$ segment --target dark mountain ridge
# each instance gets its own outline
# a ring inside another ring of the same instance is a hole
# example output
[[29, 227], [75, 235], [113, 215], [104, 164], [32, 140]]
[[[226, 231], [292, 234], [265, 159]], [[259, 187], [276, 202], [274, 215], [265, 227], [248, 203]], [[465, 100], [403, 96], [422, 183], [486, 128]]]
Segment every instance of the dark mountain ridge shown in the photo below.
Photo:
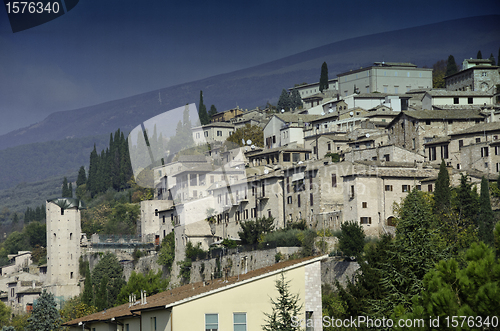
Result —
[[214, 104], [219, 111], [238, 106], [243, 109], [263, 106], [268, 102], [276, 102], [282, 89], [304, 81], [310, 83], [318, 81], [321, 64], [326, 61], [329, 67], [330, 78], [350, 69], [369, 66], [376, 61], [412, 62], [420, 66], [429, 66], [453, 53], [458, 64], [465, 58], [473, 57], [480, 49], [485, 53], [496, 52], [500, 44], [500, 15], [467, 18], [360, 37], [333, 43], [253, 67], [192, 82], [169, 87], [75, 110], [62, 111], [51, 114], [44, 120], [31, 126], [13, 131], [0, 137], [0, 149], [31, 143], [105, 134], [112, 132], [119, 128], [126, 132], [142, 122], [156, 115], [187, 103], [198, 102], [199, 91], [203, 89], [206, 105]]

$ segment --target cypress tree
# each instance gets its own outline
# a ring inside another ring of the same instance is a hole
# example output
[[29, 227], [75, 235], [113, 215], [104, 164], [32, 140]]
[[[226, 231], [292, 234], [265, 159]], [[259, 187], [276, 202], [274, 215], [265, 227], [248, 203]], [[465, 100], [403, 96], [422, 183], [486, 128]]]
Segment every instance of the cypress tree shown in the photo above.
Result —
[[84, 166], [81, 166], [79, 170], [77, 179], [76, 184], [77, 188], [78, 187], [86, 183], [87, 180], [86, 175], [85, 169]]
[[482, 59], [482, 54], [480, 50], [479, 50], [476, 57], [478, 59]]
[[437, 179], [435, 184], [434, 199], [434, 213], [444, 213], [448, 211], [450, 207], [451, 195], [449, 176], [445, 163], [444, 158], [441, 163], [440, 168]]
[[326, 61], [325, 63], [324, 61], [321, 67], [321, 72], [319, 84], [319, 88], [320, 92], [324, 92], [323, 91], [328, 89], [328, 69]]
[[481, 188], [479, 200], [479, 212], [478, 217], [479, 239], [483, 241], [487, 244], [493, 244], [493, 235], [494, 215], [492, 210], [491, 205], [489, 190], [489, 184], [487, 179], [483, 175], [481, 182]]
[[92, 280], [88, 262], [87, 264], [86, 262], [85, 275], [84, 290], [82, 296], [82, 302], [89, 306], [93, 306], [94, 304], [94, 295], [92, 285]]
[[14, 213], [13, 222], [15, 224], [17, 224], [19, 220], [18, 214], [16, 213]]
[[493, 53], [491, 53], [489, 59], [491, 62], [494, 67], [496, 64], [496, 63]]
[[63, 199], [65, 197], [70, 197], [69, 195], [69, 191], [68, 182], [66, 177], [65, 176], [63, 181], [62, 188], [62, 195]]
[[213, 105], [212, 104], [208, 113], [209, 119], [211, 121], [213, 117], [214, 116], [218, 113], [216, 107]]
[[303, 105], [303, 103], [300, 95], [297, 89], [293, 89], [291, 97], [292, 107], [296, 109], [302, 107]]
[[72, 184], [70, 181], [68, 188], [68, 196], [69, 198], [73, 198], [73, 189]]
[[458, 68], [457, 66], [454, 58], [453, 55], [449, 55], [447, 63], [446, 71], [445, 76], [449, 76], [454, 74], [458, 72]]
[[98, 183], [97, 179], [99, 164], [99, 157], [97, 153], [95, 144], [94, 143], [94, 148], [90, 155], [90, 159], [89, 170], [87, 181], [87, 189], [90, 193], [92, 197], [96, 195], [97, 193]]
[[456, 209], [459, 215], [463, 222], [468, 223], [474, 223], [475, 220], [479, 211], [478, 204], [478, 197], [476, 192], [472, 190], [472, 186], [467, 175], [461, 174], [461, 181], [460, 185], [457, 189], [457, 202]]
[[203, 93], [204, 92], [200, 91], [200, 97], [198, 113], [199, 114], [199, 118], [201, 125], [205, 125], [209, 123], [208, 115], [206, 107], [203, 102]]

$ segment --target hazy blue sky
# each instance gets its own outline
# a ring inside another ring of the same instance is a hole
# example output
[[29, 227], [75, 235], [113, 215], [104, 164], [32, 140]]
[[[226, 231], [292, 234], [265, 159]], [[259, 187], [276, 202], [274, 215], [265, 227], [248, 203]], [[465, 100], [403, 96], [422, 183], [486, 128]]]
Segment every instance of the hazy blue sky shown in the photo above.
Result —
[[56, 20], [22, 32], [12, 33], [4, 6], [0, 10], [0, 134], [38, 122], [52, 112], [78, 108], [240, 69], [267, 62], [313, 48], [348, 38], [466, 17], [500, 13], [500, 0], [486, 0], [473, 5], [465, 0], [375, 1], [269, 1], [188, 1], [184, 2], [157, 0], [140, 1], [120, 0], [82, 0], [75, 8]]

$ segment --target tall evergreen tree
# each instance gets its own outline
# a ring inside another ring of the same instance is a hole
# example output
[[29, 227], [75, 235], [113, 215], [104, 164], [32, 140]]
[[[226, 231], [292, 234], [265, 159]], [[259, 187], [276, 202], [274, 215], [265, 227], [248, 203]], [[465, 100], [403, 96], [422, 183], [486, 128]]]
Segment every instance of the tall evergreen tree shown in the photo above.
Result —
[[69, 198], [73, 198], [73, 189], [72, 184], [70, 181], [68, 188], [68, 196]]
[[213, 116], [217, 115], [217, 113], [218, 113], [216, 108], [213, 104], [212, 106], [211, 104], [210, 109], [208, 113], [209, 119], [210, 122], [212, 120]]
[[301, 108], [303, 105], [302, 99], [297, 89], [293, 89], [291, 96], [291, 100], [292, 106], [294, 109]]
[[489, 59], [493, 66], [497, 65], [496, 64], [495, 58], [493, 54], [494, 53], [491, 53]]
[[434, 213], [445, 213], [450, 210], [451, 194], [450, 183], [449, 176], [444, 159], [442, 159], [439, 172], [438, 177], [435, 184], [434, 199]]
[[76, 182], [76, 186], [78, 187], [84, 184], [86, 184], [87, 178], [86, 179], [86, 174], [84, 166], [81, 166], [79, 170]]
[[458, 68], [457, 66], [454, 58], [453, 55], [449, 55], [447, 63], [446, 71], [445, 76], [449, 76], [454, 74], [458, 72]]
[[200, 97], [199, 106], [198, 110], [199, 118], [201, 125], [205, 125], [209, 123], [209, 119], [206, 107], [203, 102], [203, 93], [204, 92], [200, 91]]
[[457, 189], [456, 204], [455, 208], [458, 213], [458, 217], [462, 220], [462, 223], [469, 224], [474, 224], [479, 211], [478, 200], [478, 196], [476, 191], [472, 189], [472, 185], [467, 175], [461, 174], [461, 180], [460, 185]]
[[325, 63], [324, 61], [321, 67], [321, 72], [319, 84], [319, 88], [320, 92], [324, 92], [323, 91], [328, 89], [328, 69], [326, 61]]
[[303, 305], [299, 305], [299, 294], [293, 295], [290, 291], [289, 281], [286, 281], [283, 272], [281, 275], [281, 279], [276, 280], [276, 288], [278, 292], [278, 298], [274, 301], [271, 297], [272, 309], [272, 314], [264, 313], [266, 317], [266, 324], [262, 326], [264, 331], [291, 331], [300, 330], [300, 325], [294, 326], [293, 320], [297, 318]]
[[277, 105], [278, 109], [278, 111], [281, 111], [283, 108], [285, 111], [289, 111], [291, 107], [291, 104], [290, 97], [286, 90], [284, 89], [283, 89], [281, 94]]
[[49, 293], [44, 289], [33, 308], [31, 315], [28, 319], [28, 325], [26, 328], [27, 331], [46, 331], [59, 330], [61, 320], [53, 294]]
[[478, 219], [479, 239], [483, 241], [487, 244], [493, 244], [493, 229], [495, 220], [491, 205], [489, 190], [489, 184], [487, 179], [483, 175], [481, 182], [481, 188], [479, 200], [479, 210]]
[[86, 263], [85, 268], [85, 273], [84, 290], [82, 296], [82, 302], [89, 306], [94, 306], [94, 294], [93, 290], [92, 281], [89, 265], [90, 264]]
[[109, 280], [107, 275], [104, 275], [101, 279], [100, 285], [98, 291], [98, 292], [95, 298], [95, 303], [98, 310], [100, 311], [105, 309], [111, 307], [108, 300], [108, 282]]
[[64, 177], [62, 187], [62, 197], [71, 197], [70, 194], [68, 185], [68, 181], [66, 177]]
[[98, 181], [97, 177], [99, 165], [99, 158], [97, 153], [95, 144], [94, 143], [94, 148], [90, 155], [90, 159], [89, 170], [87, 181], [87, 188], [91, 195], [91, 197], [95, 196], [98, 192]]
[[482, 54], [480, 50], [479, 50], [476, 57], [478, 59], [482, 59]]

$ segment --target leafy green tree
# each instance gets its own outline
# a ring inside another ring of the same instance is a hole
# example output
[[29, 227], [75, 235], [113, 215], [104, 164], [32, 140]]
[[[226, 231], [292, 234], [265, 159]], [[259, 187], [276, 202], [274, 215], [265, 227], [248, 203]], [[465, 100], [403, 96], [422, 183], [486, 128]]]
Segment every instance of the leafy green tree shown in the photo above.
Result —
[[285, 280], [284, 273], [281, 273], [281, 278], [276, 280], [276, 288], [278, 292], [278, 296], [276, 300], [271, 298], [272, 309], [272, 313], [264, 313], [266, 317], [266, 324], [262, 326], [264, 331], [289, 331], [300, 330], [300, 325], [295, 325], [294, 320], [298, 320], [298, 316], [303, 306], [299, 304], [299, 294], [293, 295], [290, 291], [289, 281]]
[[122, 203], [118, 203], [112, 208], [112, 212], [110, 220], [106, 223], [105, 229], [106, 233], [119, 234], [135, 234], [140, 213], [140, 205], [136, 204]]
[[29, 316], [30, 318], [30, 314], [28, 313], [23, 313], [12, 316], [10, 325], [14, 327], [16, 331], [25, 331], [28, 326], [29, 322], [28, 321]]
[[240, 239], [242, 244], [256, 244], [262, 234], [266, 234], [274, 230], [274, 217], [263, 217], [257, 219], [254, 221], [251, 220], [242, 222], [240, 223], [242, 231], [238, 232]]
[[445, 83], [444, 79], [446, 71], [447, 65], [447, 64], [446, 60], [440, 60], [433, 64], [432, 78], [433, 76], [433, 88], [443, 88], [445, 87]]
[[441, 163], [440, 168], [437, 179], [435, 184], [434, 199], [434, 213], [445, 213], [449, 211], [451, 202], [451, 193], [449, 175], [444, 159], [443, 159]]
[[346, 222], [342, 223], [341, 228], [341, 232], [338, 237], [339, 237], [339, 249], [347, 256], [357, 256], [363, 251], [365, 236], [365, 234], [362, 226], [356, 222]]
[[92, 314], [97, 312], [97, 308], [93, 306], [85, 304], [80, 296], [76, 296], [66, 301], [65, 301], [64, 305], [60, 311], [61, 318], [63, 323]]
[[30, 247], [34, 247], [37, 245], [43, 246], [47, 246], [46, 237], [46, 224], [43, 224], [39, 222], [31, 222], [24, 228], [23, 233], [27, 236], [29, 244]]
[[61, 320], [53, 294], [43, 290], [42, 294], [38, 298], [36, 303], [33, 308], [31, 315], [28, 319], [28, 325], [26, 328], [27, 331], [52, 331], [59, 330]]
[[461, 177], [460, 186], [456, 189], [457, 194], [456, 198], [455, 207], [457, 211], [462, 222], [471, 224], [475, 223], [476, 218], [479, 211], [479, 206], [478, 202], [479, 198], [476, 191], [474, 190], [469, 178], [467, 175], [462, 174]]
[[[114, 306], [118, 295], [125, 282], [123, 275], [123, 269], [115, 255], [110, 253], [105, 253], [94, 268], [92, 272], [92, 284], [97, 293], [95, 299], [95, 304], [100, 310]], [[103, 299], [102, 295], [106, 295], [106, 300]], [[100, 301], [98, 304], [98, 297]]]
[[241, 147], [243, 146], [242, 140], [251, 140], [253, 145], [260, 147], [264, 147], [263, 138], [263, 130], [259, 125], [254, 125], [246, 124], [245, 126], [238, 129], [230, 136], [225, 140]]
[[493, 54], [494, 53], [491, 53], [489, 59], [492, 65], [495, 66], [496, 64], [495, 58]]
[[284, 88], [281, 93], [280, 97], [278, 101], [277, 108], [278, 106], [278, 111], [285, 110], [285, 111], [289, 111], [292, 106], [291, 99], [290, 101], [290, 96]]
[[199, 118], [201, 125], [205, 125], [209, 123], [209, 118], [206, 107], [203, 102], [203, 93], [204, 92], [200, 91], [200, 98], [198, 110]]
[[170, 271], [172, 266], [175, 259], [175, 235], [174, 231], [172, 231], [164, 237], [162, 241], [161, 248], [158, 257], [158, 263], [166, 267]]
[[[442, 260], [426, 274], [423, 280], [423, 287], [421, 293], [413, 297], [413, 305], [410, 311], [399, 305], [395, 310], [395, 316], [406, 319], [423, 318], [427, 320], [430, 316], [441, 318], [440, 330], [455, 330], [456, 326], [447, 325], [443, 319], [455, 316], [470, 316], [476, 320], [475, 316], [481, 316], [483, 321], [488, 317], [497, 316], [500, 309], [500, 265], [493, 248], [487, 246], [482, 242], [472, 244], [466, 255], [466, 266], [461, 268], [456, 259]], [[431, 330], [427, 324], [422, 330]], [[491, 330], [497, 328], [489, 328], [488, 325], [483, 325]]]
[[6, 305], [2, 302], [0, 302], [0, 326], [5, 327], [9, 322], [11, 315], [11, 308]]
[[449, 76], [454, 74], [458, 72], [458, 68], [457, 66], [454, 58], [453, 55], [449, 55], [446, 68], [445, 76]]
[[133, 293], [136, 295], [136, 298], [140, 298], [140, 291], [145, 290], [148, 296], [156, 294], [161, 292], [165, 290], [169, 283], [167, 279], [162, 279], [162, 274], [161, 270], [155, 273], [152, 269], [146, 275], [133, 271], [126, 285], [123, 286], [118, 296], [117, 304], [127, 303], [129, 299], [129, 295]]
[[479, 239], [483, 241], [487, 244], [493, 244], [493, 229], [495, 220], [491, 204], [489, 190], [489, 184], [487, 179], [483, 175], [481, 183], [481, 188], [479, 200], [478, 226], [479, 232]]
[[478, 59], [482, 59], [482, 54], [480, 50], [479, 50], [476, 57]]
[[213, 105], [211, 105], [211, 106], [208, 113], [209, 119], [209, 121], [211, 121], [213, 117], [214, 116], [218, 114], [216, 107]]
[[324, 92], [323, 91], [328, 89], [329, 86], [328, 81], [328, 69], [326, 61], [325, 63], [324, 61], [321, 67], [321, 72], [319, 84], [319, 88], [320, 92]]
[[9, 235], [5, 241], [4, 240], [3, 246], [8, 254], [15, 254], [19, 251], [25, 250], [29, 246], [29, 242], [27, 236], [26, 237], [23, 233], [16, 231], [14, 231]]

